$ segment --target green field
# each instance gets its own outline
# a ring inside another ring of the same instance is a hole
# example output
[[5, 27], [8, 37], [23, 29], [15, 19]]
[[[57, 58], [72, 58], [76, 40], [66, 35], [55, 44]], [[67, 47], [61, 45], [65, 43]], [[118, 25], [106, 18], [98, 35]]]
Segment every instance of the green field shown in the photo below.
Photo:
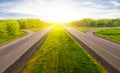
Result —
[[91, 31], [89, 30], [94, 30], [98, 28], [101, 28], [99, 27], [74, 27], [84, 32]]
[[88, 32], [86, 31], [94, 30], [101, 29], [101, 27], [85, 27], [73, 26], [69, 26], [75, 28], [83, 32]]
[[75, 28], [83, 32], [87, 32], [93, 30], [93, 31], [102, 30], [108, 29], [119, 28], [117, 27], [87, 27], [75, 26], [69, 26]]
[[34, 28], [28, 29], [36, 32], [42, 29], [44, 28], [42, 27], [37, 27], [39, 28]]
[[36, 32], [41, 30], [50, 26], [51, 25], [47, 25], [45, 26], [44, 26], [33, 28], [28, 29]]
[[106, 73], [106, 72], [92, 57], [77, 43], [64, 29], [60, 27], [57, 27], [53, 29], [46, 40], [37, 51], [28, 62], [27, 66], [25, 67], [21, 73]]
[[3, 44], [15, 39], [16, 39], [27, 34], [27, 32], [25, 31], [21, 31], [15, 35], [3, 38], [0, 38], [0, 44]]
[[102, 30], [95, 32], [95, 34], [101, 37], [103, 37], [110, 40], [120, 43], [120, 28], [116, 28], [112, 29]]

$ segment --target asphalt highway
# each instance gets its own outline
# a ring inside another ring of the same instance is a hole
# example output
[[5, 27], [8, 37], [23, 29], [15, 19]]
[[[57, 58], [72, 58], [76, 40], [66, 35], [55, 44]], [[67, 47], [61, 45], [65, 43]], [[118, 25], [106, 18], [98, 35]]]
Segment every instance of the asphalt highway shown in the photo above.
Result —
[[110, 64], [116, 69], [120, 72], [120, 44], [115, 43], [110, 41], [96, 36], [91, 32], [86, 32], [88, 33], [81, 32], [81, 31], [74, 28], [68, 27], [69, 26], [64, 26], [65, 29], [73, 36], [82, 42], [86, 45], [93, 51], [101, 57]]
[[0, 46], [0, 73], [2, 73], [4, 71], [17, 60], [28, 50], [39, 40], [43, 37], [48, 34], [48, 32], [54, 27], [49, 27], [47, 28], [37, 32], [29, 32], [29, 34], [23, 37], [11, 42], [6, 44], [2, 46]]

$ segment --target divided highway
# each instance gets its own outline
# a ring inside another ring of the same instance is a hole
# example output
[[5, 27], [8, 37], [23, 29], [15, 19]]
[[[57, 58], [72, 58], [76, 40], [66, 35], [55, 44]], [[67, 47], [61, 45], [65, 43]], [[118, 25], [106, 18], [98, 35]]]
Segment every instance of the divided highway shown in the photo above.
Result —
[[[116, 43], [106, 40], [102, 38], [100, 38], [96, 36], [92, 33], [90, 32], [84, 33], [79, 30], [66, 26], [63, 26], [68, 32], [78, 40], [82, 42], [83, 43], [98, 55], [101, 57], [113, 67], [118, 71], [114, 71], [113, 69], [113, 72], [117, 72], [120, 73], [120, 45]], [[112, 69], [111, 70], [112, 72]]]
[[[70, 27], [64, 26], [63, 26], [68, 32], [78, 40], [80, 40], [82, 42], [98, 55], [101, 57], [107, 62], [111, 65], [117, 70], [116, 72], [120, 72], [120, 45], [116, 43], [106, 40], [102, 38], [100, 38], [96, 36], [91, 32], [84, 33], [76, 29]], [[54, 27], [50, 27], [45, 29], [44, 29], [38, 32], [29, 32], [29, 34], [21, 38], [6, 44], [2, 46], [0, 46], [0, 73], [2, 73], [4, 71], [17, 60], [27, 51], [36, 43], [46, 35], [48, 34], [48, 32]], [[110, 67], [111, 71], [113, 70]], [[112, 71], [115, 72], [114, 70]]]
[[2, 46], [0, 46], [0, 73], [2, 73], [4, 71], [17, 60], [28, 50], [37, 42], [46, 35], [48, 34], [48, 32], [54, 27], [49, 27], [47, 28], [37, 32], [29, 32], [29, 34], [21, 38], [6, 44]]

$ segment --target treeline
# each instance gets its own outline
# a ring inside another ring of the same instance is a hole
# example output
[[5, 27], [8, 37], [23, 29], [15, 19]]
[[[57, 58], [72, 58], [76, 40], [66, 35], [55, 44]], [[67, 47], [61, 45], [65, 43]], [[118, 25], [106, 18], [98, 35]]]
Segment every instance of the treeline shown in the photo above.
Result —
[[0, 38], [5, 38], [13, 35], [17, 35], [18, 34], [20, 30], [20, 26], [18, 22], [14, 20], [9, 20], [5, 21], [1, 21], [0, 24]]
[[39, 20], [40, 19], [22, 19], [18, 20], [18, 21], [20, 25], [20, 28], [23, 29], [29, 29], [33, 28], [42, 27], [44, 26], [44, 22]]
[[96, 20], [89, 18], [84, 18], [86, 19], [78, 20], [74, 21], [68, 24], [68, 25], [73, 26], [80, 26], [87, 27], [85, 26], [90, 27], [115, 27], [120, 26], [120, 18], [114, 19], [100, 19]]
[[46, 24], [42, 21], [38, 19], [22, 19], [16, 20], [11, 19], [7, 20], [0, 20], [0, 38], [4, 38], [15, 35], [20, 34], [18, 33], [22, 30], [20, 29], [31, 29], [33, 28], [44, 27], [48, 25], [44, 25]]

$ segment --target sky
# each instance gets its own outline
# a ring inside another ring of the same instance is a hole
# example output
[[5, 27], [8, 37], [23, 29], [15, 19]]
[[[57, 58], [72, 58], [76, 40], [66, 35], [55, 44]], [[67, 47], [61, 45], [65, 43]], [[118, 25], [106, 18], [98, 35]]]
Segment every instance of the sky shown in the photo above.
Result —
[[11, 18], [15, 19], [22, 18], [40, 18], [41, 20], [55, 22], [63, 22], [63, 23], [81, 19], [86, 18], [100, 19], [103, 18], [120, 18], [120, 0], [0, 0], [0, 19], [7, 19]]

